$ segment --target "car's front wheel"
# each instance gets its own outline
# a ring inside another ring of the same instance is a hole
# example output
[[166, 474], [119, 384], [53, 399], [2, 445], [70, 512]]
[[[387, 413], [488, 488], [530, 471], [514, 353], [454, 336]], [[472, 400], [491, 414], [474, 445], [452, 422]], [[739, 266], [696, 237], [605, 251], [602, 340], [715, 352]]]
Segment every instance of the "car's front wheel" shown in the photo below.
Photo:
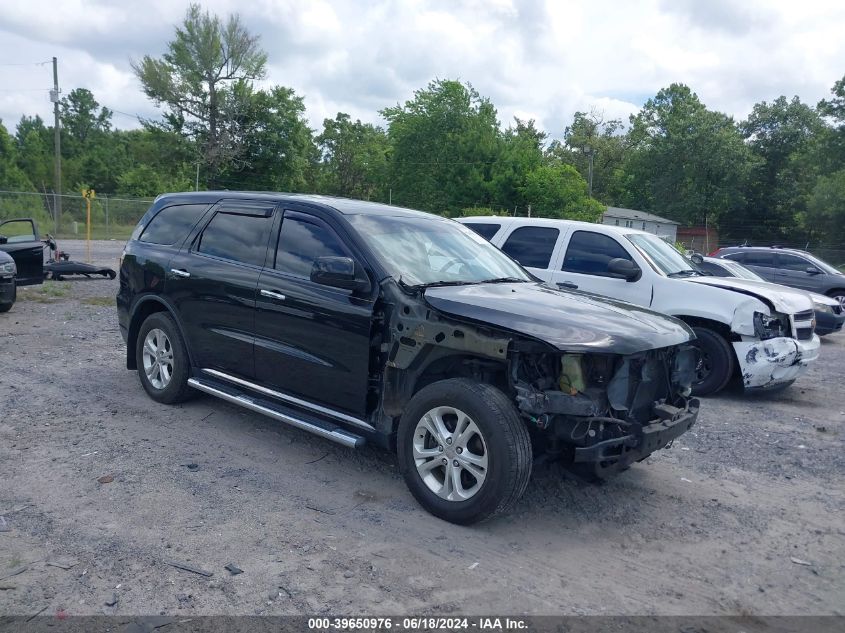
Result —
[[424, 387], [410, 400], [400, 421], [397, 438], [399, 462], [406, 482], [413, 495], [427, 511], [447, 521], [459, 524], [471, 524], [508, 510], [523, 494], [531, 475], [532, 453], [528, 431], [513, 405], [503, 392], [492, 386], [461, 378], [440, 381]]
[[844, 310], [845, 308], [845, 289], [835, 289], [828, 292], [827, 295], [832, 298], [838, 301]]
[[190, 365], [186, 346], [177, 325], [171, 316], [164, 312], [156, 312], [147, 317], [140, 328], [136, 343], [136, 355], [140, 380], [145, 390], [152, 399], [165, 404], [175, 404], [186, 400], [197, 393], [187, 385], [190, 371]]
[[713, 394], [722, 390], [732, 377], [735, 365], [735, 355], [729, 343], [720, 334], [709, 329], [698, 327], [692, 327], [697, 337], [691, 344], [698, 348], [700, 354], [695, 377], [692, 387], [692, 394], [696, 396], [704, 396]]
[[0, 303], [0, 313], [4, 313], [9, 311], [13, 306], [16, 300], [16, 286], [14, 280], [12, 282], [12, 292], [11, 301], [7, 303]]

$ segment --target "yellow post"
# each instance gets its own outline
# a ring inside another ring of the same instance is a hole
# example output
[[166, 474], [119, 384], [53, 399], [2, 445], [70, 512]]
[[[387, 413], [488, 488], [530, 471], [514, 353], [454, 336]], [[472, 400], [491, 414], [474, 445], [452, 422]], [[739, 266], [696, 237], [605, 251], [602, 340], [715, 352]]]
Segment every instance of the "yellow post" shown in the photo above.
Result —
[[91, 264], [91, 201], [95, 196], [95, 191], [92, 189], [85, 189], [81, 191], [83, 196], [86, 200], [87, 206], [86, 231], [86, 262]]

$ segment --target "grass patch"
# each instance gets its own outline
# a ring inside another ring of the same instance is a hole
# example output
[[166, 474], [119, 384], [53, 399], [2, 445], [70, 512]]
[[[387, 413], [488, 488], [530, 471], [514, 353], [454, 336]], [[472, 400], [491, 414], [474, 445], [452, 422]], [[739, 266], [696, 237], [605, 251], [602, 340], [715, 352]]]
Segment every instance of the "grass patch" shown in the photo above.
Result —
[[70, 288], [69, 284], [50, 280], [46, 280], [42, 285], [34, 287], [25, 287], [18, 290], [18, 301], [31, 301], [39, 303], [52, 303], [68, 296], [70, 292]]
[[86, 297], [81, 300], [81, 302], [90, 305], [94, 306], [113, 307], [115, 304], [115, 298], [108, 296], [106, 297]]

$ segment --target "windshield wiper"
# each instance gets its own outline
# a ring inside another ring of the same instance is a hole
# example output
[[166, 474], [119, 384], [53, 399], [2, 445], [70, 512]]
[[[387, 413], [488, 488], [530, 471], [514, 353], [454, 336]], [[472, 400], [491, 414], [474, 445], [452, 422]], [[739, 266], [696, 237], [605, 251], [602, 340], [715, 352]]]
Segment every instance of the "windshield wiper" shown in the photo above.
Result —
[[671, 278], [672, 277], [679, 277], [696, 276], [701, 274], [697, 271], [692, 269], [688, 269], [684, 270], [678, 271], [672, 273], [668, 273], [667, 276]]
[[495, 278], [483, 280], [477, 283], [521, 283], [526, 282], [529, 280], [513, 277], [502, 277], [498, 278]]
[[400, 280], [400, 283], [406, 288], [414, 290], [423, 289], [431, 287], [456, 286], [467, 285], [471, 285], [479, 282], [471, 281], [445, 280], [440, 280], [426, 283], [412, 284], [414, 285], [408, 284]]

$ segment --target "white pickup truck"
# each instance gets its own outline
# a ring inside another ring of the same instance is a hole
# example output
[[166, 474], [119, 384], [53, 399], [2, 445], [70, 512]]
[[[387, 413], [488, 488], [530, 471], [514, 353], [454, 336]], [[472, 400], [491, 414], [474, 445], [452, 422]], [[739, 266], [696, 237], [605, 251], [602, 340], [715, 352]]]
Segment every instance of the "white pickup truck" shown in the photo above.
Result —
[[538, 277], [561, 288], [594, 293], [647, 307], [683, 320], [695, 331], [701, 356], [693, 391], [695, 395], [713, 394], [724, 388], [734, 375], [739, 375], [745, 388], [751, 390], [780, 388], [793, 383], [819, 355], [819, 338], [815, 335], [813, 303], [806, 293], [783, 288], [778, 291], [761, 290], [758, 285], [739, 279], [701, 275], [693, 263], [656, 235], [631, 228], [562, 220], [503, 217], [465, 217], [459, 220], [511, 256]]

